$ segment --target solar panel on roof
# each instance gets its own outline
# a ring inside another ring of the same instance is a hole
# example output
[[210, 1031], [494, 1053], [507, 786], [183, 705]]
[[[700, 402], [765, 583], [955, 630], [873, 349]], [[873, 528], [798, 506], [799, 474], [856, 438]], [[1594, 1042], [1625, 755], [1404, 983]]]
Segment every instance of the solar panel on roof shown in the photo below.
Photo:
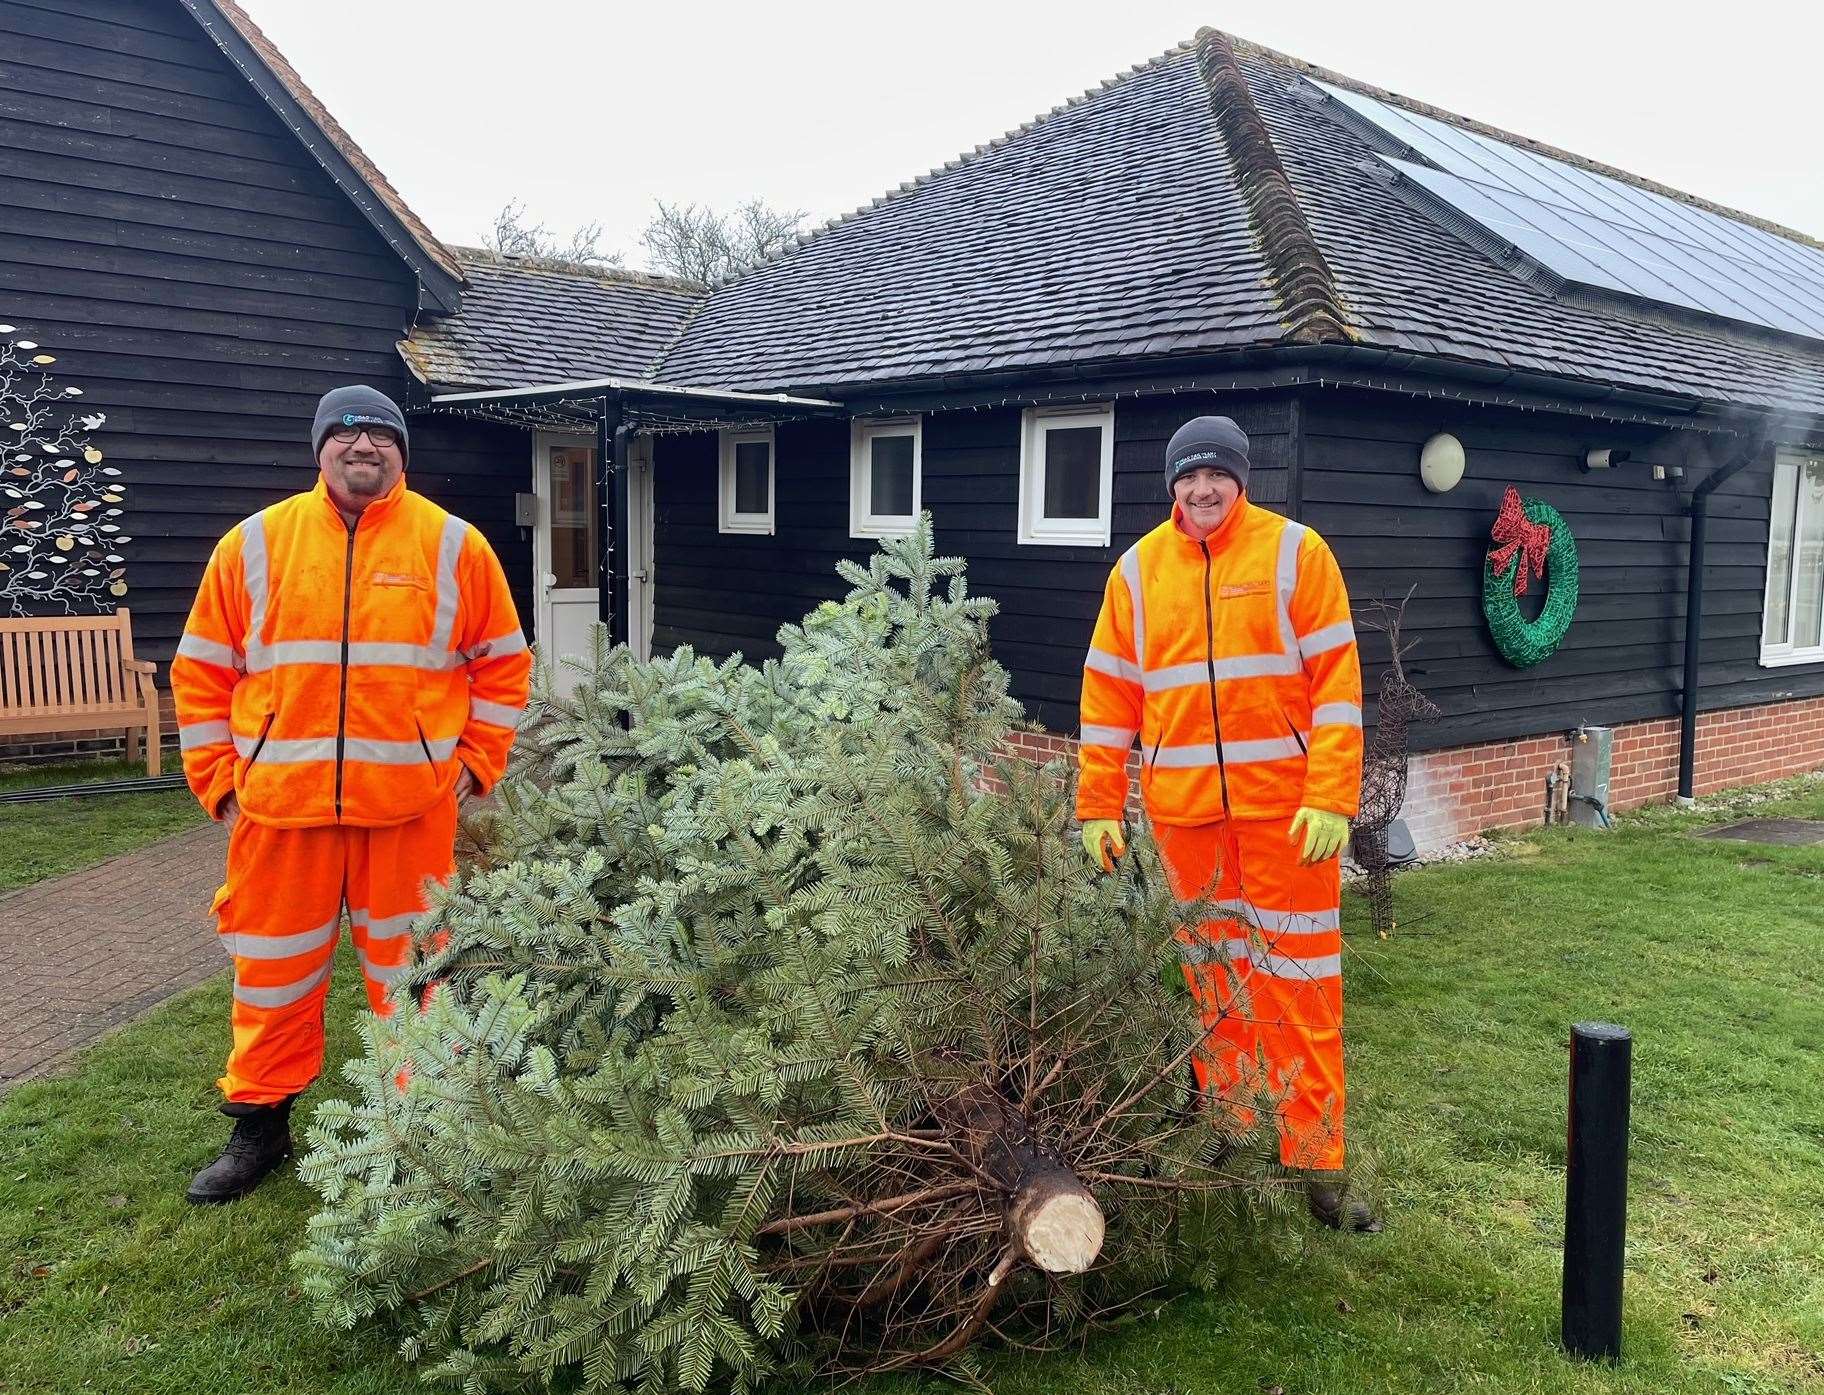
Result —
[[1506, 243], [1563, 281], [1816, 339], [1824, 339], [1824, 251], [1662, 195], [1331, 84], [1311, 80], [1311, 85], [1394, 144], [1399, 152], [1378, 157], [1437, 202]]

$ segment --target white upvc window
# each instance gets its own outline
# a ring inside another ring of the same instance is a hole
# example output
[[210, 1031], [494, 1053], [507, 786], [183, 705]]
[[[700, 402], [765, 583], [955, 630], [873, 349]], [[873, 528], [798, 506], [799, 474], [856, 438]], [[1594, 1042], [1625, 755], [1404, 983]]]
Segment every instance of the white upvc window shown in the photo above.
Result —
[[850, 534], [858, 538], [882, 538], [908, 535], [914, 529], [922, 504], [922, 417], [854, 419], [851, 430], [851, 483]]
[[1824, 661], [1824, 452], [1805, 452], [1781, 448], [1776, 454], [1773, 489], [1761, 655], [1761, 664], [1771, 666]]
[[1064, 407], [1031, 407], [1024, 411], [1022, 425], [1018, 542], [1025, 544], [1108, 546], [1112, 535], [1113, 404], [1087, 404]]
[[773, 427], [721, 431], [718, 501], [718, 527], [722, 533], [771, 534], [775, 533], [775, 488], [776, 464], [774, 431]]

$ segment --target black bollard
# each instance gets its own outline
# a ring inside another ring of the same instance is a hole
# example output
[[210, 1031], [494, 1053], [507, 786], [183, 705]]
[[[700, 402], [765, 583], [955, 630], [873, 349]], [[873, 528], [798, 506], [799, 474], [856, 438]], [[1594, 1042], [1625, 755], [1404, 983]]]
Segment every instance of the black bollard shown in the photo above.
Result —
[[1620, 1358], [1630, 1089], [1631, 1035], [1624, 1027], [1602, 1023], [1578, 1023], [1572, 1028], [1567, 1153], [1567, 1179], [1561, 1325], [1562, 1343], [1572, 1355], [1614, 1363]]

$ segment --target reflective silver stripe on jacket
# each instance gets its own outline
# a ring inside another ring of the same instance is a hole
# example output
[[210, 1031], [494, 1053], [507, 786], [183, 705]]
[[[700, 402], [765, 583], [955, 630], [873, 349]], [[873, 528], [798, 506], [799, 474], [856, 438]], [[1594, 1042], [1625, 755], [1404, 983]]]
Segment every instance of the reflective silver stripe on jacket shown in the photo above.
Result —
[[1298, 638], [1297, 645], [1300, 655], [1305, 658], [1356, 642], [1352, 620], [1346, 619], [1329, 626], [1324, 627]]
[[233, 738], [237, 753], [244, 759], [251, 759], [256, 751], [262, 764], [288, 764], [335, 759], [336, 742], [334, 737], [285, 740], [266, 739], [262, 745], [259, 737], [236, 733]]
[[1084, 668], [1127, 681], [1137, 683], [1141, 681], [1141, 672], [1136, 663], [1091, 646], [1086, 656]]
[[450, 652], [460, 598], [457, 572], [459, 559], [467, 532], [467, 523], [452, 515], [446, 517], [440, 539], [435, 586], [436, 607], [434, 624], [429, 646], [432, 651]]
[[325, 924], [313, 929], [284, 935], [258, 935], [245, 932], [220, 933], [219, 938], [225, 950], [233, 957], [257, 960], [279, 960], [314, 951], [334, 944], [340, 927], [340, 910], [337, 915]]
[[529, 646], [522, 630], [517, 628], [502, 635], [484, 640], [466, 653], [458, 653], [457, 662], [471, 662], [483, 658], [498, 658], [526, 651]]
[[227, 743], [232, 739], [229, 723], [225, 720], [212, 720], [179, 726], [179, 742], [181, 751], [186, 752], [205, 746]]
[[242, 524], [242, 548], [243, 582], [249, 605], [249, 621], [245, 639], [246, 663], [249, 672], [260, 671], [264, 665], [259, 660], [265, 648], [263, 637], [269, 602], [269, 555], [262, 511], [248, 518]]
[[406, 765], [423, 762], [427, 745], [434, 761], [446, 761], [452, 758], [460, 738], [427, 739], [422, 743], [416, 740], [399, 741], [349, 737], [344, 741], [344, 754], [346, 760], [388, 765]]
[[1283, 737], [1262, 739], [1225, 741], [1223, 747], [1225, 762], [1231, 765], [1262, 762], [1303, 757], [1306, 749], [1293, 735]]
[[[401, 642], [355, 641], [348, 645], [349, 667], [374, 666], [406, 667], [435, 672], [456, 668], [464, 662], [464, 656], [455, 652]], [[263, 646], [247, 655], [249, 672], [264, 672], [280, 666], [311, 664], [337, 666], [342, 663], [342, 643], [338, 640], [291, 640]]]
[[238, 971], [232, 994], [236, 1000], [250, 1006], [270, 1008], [284, 1007], [302, 999], [324, 982], [330, 972], [332, 960], [327, 958], [319, 968], [305, 977], [288, 984], [271, 987], [258, 987], [241, 984]]
[[[293, 764], [317, 761], [333, 761], [336, 757], [336, 737], [281, 740], [268, 738], [262, 746], [257, 738], [236, 734], [233, 739], [238, 753], [244, 758], [250, 758], [257, 747], [260, 764]], [[410, 765], [425, 763], [425, 746], [417, 740], [394, 741], [347, 737], [342, 745], [345, 760], [387, 765]], [[454, 754], [459, 739], [447, 738], [428, 742], [433, 760], [446, 761]]]
[[1124, 752], [1131, 746], [1137, 733], [1136, 729], [1085, 723], [1080, 728], [1079, 744], [1113, 749]]
[[242, 655], [231, 646], [203, 638], [187, 631], [181, 638], [176, 651], [177, 656], [243, 672], [246, 662]]
[[1277, 561], [1277, 610], [1283, 650], [1289, 655], [1297, 651], [1297, 644], [1291, 613], [1291, 604], [1298, 582], [1300, 548], [1307, 529], [1301, 524], [1288, 520], [1282, 531]]
[[[1300, 757], [1305, 753], [1292, 736], [1281, 738], [1227, 741], [1221, 744], [1222, 761], [1229, 766]], [[1146, 760], [1157, 769], [1183, 769], [1212, 768], [1217, 765], [1217, 746], [1213, 743], [1194, 743], [1174, 746], [1161, 746]]]
[[1360, 704], [1348, 702], [1332, 702], [1318, 705], [1313, 712], [1313, 726], [1332, 725], [1344, 725], [1358, 728], [1362, 727], [1362, 714]]
[[471, 698], [469, 717], [489, 724], [512, 729], [517, 727], [524, 714], [524, 706], [512, 706]]
[[1144, 669], [1146, 658], [1146, 623], [1145, 604], [1140, 572], [1139, 544], [1135, 543], [1122, 554], [1119, 565], [1123, 579], [1129, 590], [1131, 604], [1134, 651], [1137, 660]]

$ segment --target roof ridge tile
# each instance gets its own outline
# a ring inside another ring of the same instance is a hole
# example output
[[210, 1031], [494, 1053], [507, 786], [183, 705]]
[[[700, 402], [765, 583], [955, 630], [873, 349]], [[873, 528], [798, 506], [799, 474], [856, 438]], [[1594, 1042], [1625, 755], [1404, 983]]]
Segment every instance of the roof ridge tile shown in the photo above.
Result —
[[1195, 39], [1197, 57], [1218, 133], [1229, 155], [1286, 322], [1288, 341], [1295, 343], [1346, 343], [1355, 338], [1333, 275], [1281, 163], [1270, 132], [1256, 105], [1227, 34], [1205, 27]]

